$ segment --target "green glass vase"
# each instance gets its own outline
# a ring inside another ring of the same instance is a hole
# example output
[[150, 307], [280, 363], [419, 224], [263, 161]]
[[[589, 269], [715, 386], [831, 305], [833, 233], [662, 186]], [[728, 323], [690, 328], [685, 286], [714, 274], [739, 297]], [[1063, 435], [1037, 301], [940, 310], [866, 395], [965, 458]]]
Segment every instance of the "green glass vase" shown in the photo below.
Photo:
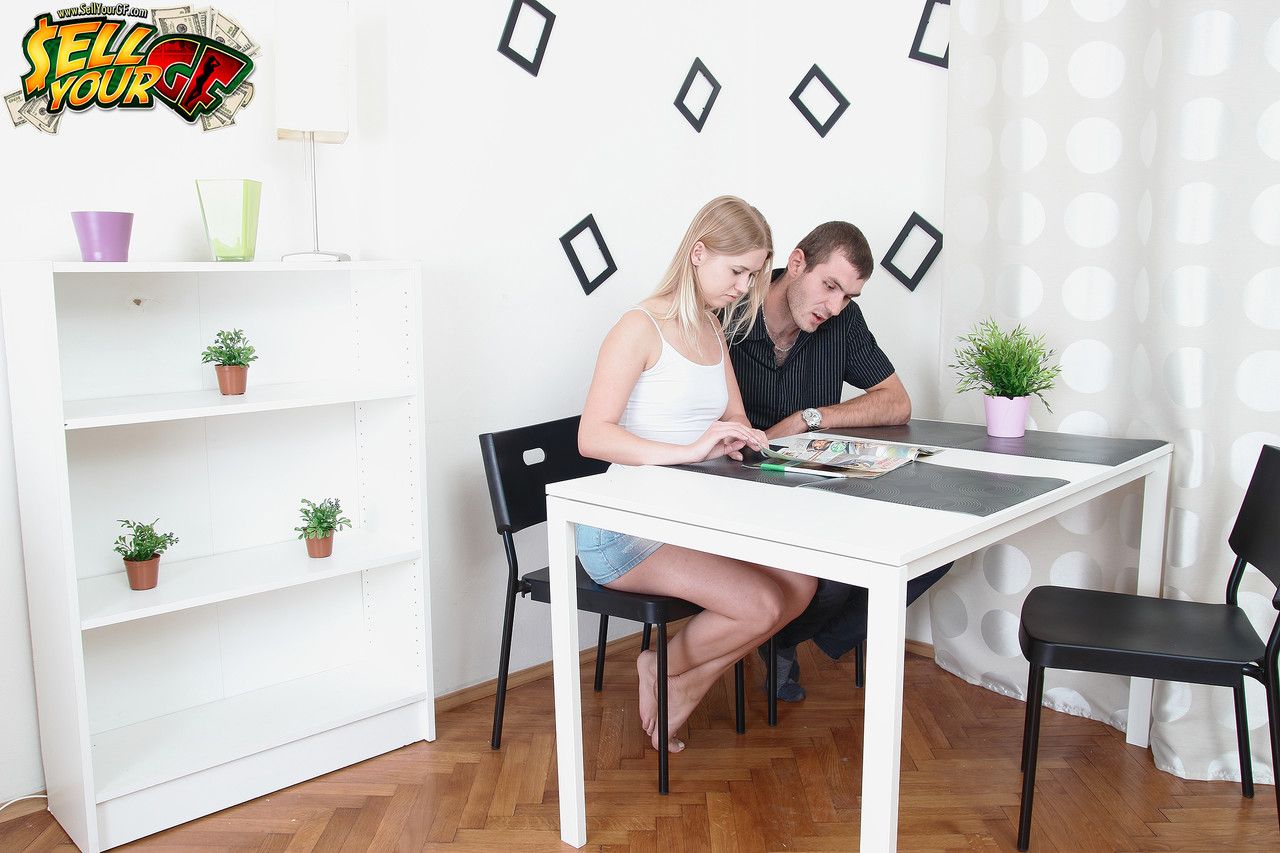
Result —
[[201, 179], [196, 182], [203, 220], [211, 252], [215, 261], [253, 261], [255, 254], [262, 184], [258, 181], [238, 179]]

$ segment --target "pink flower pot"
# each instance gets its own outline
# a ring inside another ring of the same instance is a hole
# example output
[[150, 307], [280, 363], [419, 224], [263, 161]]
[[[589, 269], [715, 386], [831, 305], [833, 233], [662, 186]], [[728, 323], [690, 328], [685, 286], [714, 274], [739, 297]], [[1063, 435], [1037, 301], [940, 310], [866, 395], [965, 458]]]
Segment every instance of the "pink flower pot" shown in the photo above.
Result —
[[81, 252], [82, 260], [86, 262], [127, 262], [134, 214], [127, 212], [101, 211], [73, 211], [71, 214]]
[[985, 396], [984, 401], [988, 435], [995, 437], [1022, 437], [1025, 433], [1030, 396], [1025, 396], [1014, 398]]

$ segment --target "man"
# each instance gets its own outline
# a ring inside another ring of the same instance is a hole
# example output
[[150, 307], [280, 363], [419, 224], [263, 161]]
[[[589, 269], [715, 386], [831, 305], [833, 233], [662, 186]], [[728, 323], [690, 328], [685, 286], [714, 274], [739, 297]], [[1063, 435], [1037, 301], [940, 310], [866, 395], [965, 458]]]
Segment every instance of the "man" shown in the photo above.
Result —
[[[850, 223], [837, 221], [818, 226], [795, 247], [782, 270], [776, 270], [759, 319], [747, 336], [729, 347], [749, 421], [772, 438], [823, 429], [902, 424], [910, 418], [911, 400], [888, 357], [879, 348], [855, 300], [875, 266], [871, 250], [862, 232]], [[866, 635], [867, 590], [823, 579], [806, 611], [782, 629], [775, 638], [779, 657], [778, 698], [793, 702], [805, 698], [795, 657], [797, 645], [808, 638], [835, 660], [860, 644]], [[908, 583], [907, 604], [919, 597], [950, 568], [950, 563]], [[844, 382], [867, 391], [864, 395], [841, 402]]]

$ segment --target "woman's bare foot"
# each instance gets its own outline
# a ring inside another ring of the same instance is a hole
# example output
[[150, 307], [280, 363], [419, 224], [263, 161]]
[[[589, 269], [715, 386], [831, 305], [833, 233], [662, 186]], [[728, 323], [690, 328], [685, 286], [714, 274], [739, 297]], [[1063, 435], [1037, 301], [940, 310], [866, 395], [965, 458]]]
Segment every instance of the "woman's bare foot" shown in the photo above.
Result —
[[642, 729], [651, 736], [656, 725], [657, 713], [657, 657], [655, 652], [650, 649], [640, 652], [636, 662], [639, 686], [639, 713]]
[[[686, 723], [700, 701], [704, 692], [694, 689], [687, 679], [682, 676], [675, 676], [668, 679], [668, 728], [667, 735], [669, 739], [668, 751], [679, 752], [685, 747], [684, 743], [675, 737], [676, 732]], [[660, 748], [656, 723], [650, 731], [652, 745], [656, 750]]]

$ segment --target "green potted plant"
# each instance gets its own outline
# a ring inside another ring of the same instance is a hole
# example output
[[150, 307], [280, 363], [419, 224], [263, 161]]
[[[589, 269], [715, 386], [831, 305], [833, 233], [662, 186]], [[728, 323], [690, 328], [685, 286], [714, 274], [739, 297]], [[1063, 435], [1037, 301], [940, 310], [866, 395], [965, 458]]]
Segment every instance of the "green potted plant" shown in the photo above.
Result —
[[218, 331], [213, 343], [207, 347], [202, 356], [202, 363], [214, 363], [220, 391], [224, 395], [241, 395], [245, 393], [247, 382], [247, 372], [250, 363], [258, 358], [253, 347], [240, 329]]
[[960, 337], [954, 364], [948, 365], [959, 374], [958, 392], [980, 389], [985, 394], [984, 402], [988, 434], [997, 437], [1019, 437], [1024, 435], [1030, 396], [1034, 393], [1052, 411], [1042, 393], [1052, 388], [1061, 368], [1048, 362], [1055, 352], [1045, 345], [1043, 336], [1034, 336], [1021, 325], [1008, 332], [1002, 331], [993, 319], [989, 318], [978, 323], [968, 335]]
[[339, 500], [330, 498], [317, 503], [307, 499], [302, 499], [301, 516], [304, 525], [294, 528], [299, 534], [298, 539], [304, 539], [309, 556], [313, 558], [329, 557], [332, 553], [334, 532], [343, 527], [351, 527], [351, 521], [341, 515], [341, 508]]
[[130, 532], [118, 536], [113, 549], [122, 556], [131, 590], [144, 590], [154, 588], [158, 581], [158, 566], [161, 554], [180, 540], [171, 533], [159, 533], [154, 529], [158, 519], [148, 524], [120, 518], [121, 527]]

